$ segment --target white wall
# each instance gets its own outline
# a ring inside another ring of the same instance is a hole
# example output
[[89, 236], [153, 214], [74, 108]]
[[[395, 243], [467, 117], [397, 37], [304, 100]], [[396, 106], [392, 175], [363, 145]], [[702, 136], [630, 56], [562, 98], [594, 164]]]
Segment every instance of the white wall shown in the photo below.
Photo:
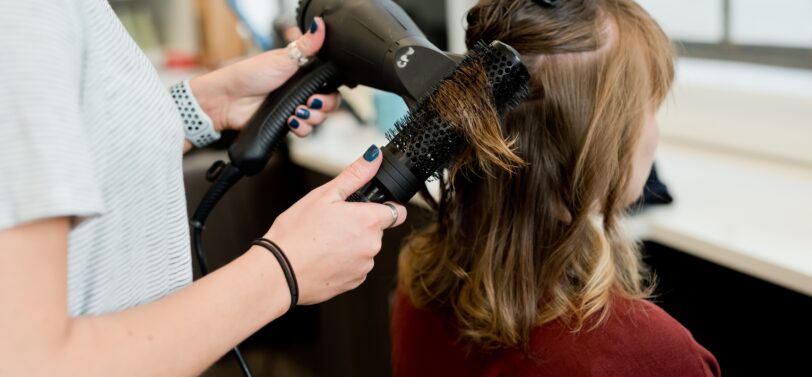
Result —
[[771, 0], [767, 1], [753, 0], [731, 0], [731, 36], [734, 43], [753, 45], [771, 45], [793, 47], [812, 48], [812, 0]]
[[750, 155], [760, 156], [812, 167], [812, 71], [763, 66], [741, 63], [681, 58], [677, 65], [677, 78], [671, 96], [661, 110], [658, 117], [663, 141], [672, 141], [726, 151], [734, 151]]
[[[812, 48], [812, 0], [730, 0], [731, 39], [734, 44], [777, 46]], [[654, 16], [672, 38], [680, 41], [714, 43], [721, 41], [724, 33], [723, 12], [723, 0], [638, 0], [638, 2]]]
[[724, 31], [723, 18], [723, 0], [638, 0], [639, 4], [649, 11], [671, 37], [678, 40], [693, 42], [717, 43], [722, 40]]
[[477, 0], [446, 0], [446, 16], [449, 47], [449, 51], [457, 53], [461, 53], [466, 50], [464, 41], [465, 33], [465, 16], [468, 10], [476, 4]]

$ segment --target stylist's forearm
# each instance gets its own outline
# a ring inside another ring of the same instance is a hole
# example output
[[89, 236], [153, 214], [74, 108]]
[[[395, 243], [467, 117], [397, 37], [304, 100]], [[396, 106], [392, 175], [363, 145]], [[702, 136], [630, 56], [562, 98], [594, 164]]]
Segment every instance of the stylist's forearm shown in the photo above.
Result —
[[203, 110], [211, 119], [214, 124], [215, 131], [221, 132], [227, 128], [229, 108], [232, 100], [228, 84], [234, 80], [231, 67], [226, 67], [194, 78], [189, 81], [189, 85], [197, 101]]
[[[75, 375], [71, 371], [76, 371], [85, 376], [189, 376], [198, 375], [235, 345], [287, 310], [290, 303], [290, 294], [281, 269], [273, 257], [266, 250], [254, 248], [231, 263], [166, 298], [126, 311], [104, 316], [80, 318], [73, 321], [67, 350], [76, 350], [65, 354], [65, 368], [59, 372], [63, 375]], [[93, 375], [86, 372], [87, 365], [95, 365]]]

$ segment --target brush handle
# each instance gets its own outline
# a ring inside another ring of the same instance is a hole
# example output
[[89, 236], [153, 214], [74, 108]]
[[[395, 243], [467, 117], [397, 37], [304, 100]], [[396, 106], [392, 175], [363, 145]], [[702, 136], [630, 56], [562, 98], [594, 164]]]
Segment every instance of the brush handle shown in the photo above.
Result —
[[408, 158], [399, 151], [390, 143], [382, 148], [383, 154], [383, 160], [381, 166], [373, 179], [363, 187], [350, 196], [346, 201], [355, 202], [373, 202], [382, 203], [388, 201], [394, 201], [402, 204], [408, 202], [422, 187], [423, 181], [414, 175], [407, 165]]
[[287, 134], [289, 130], [287, 123], [288, 117], [292, 115], [297, 106], [305, 103], [310, 96], [318, 92], [334, 92], [340, 83], [339, 75], [334, 64], [315, 59], [308, 64], [300, 68], [298, 72], [283, 85], [273, 92], [269, 94], [249, 121], [237, 140], [229, 149], [229, 157], [232, 165], [236, 166], [245, 176], [252, 176], [262, 171], [273, 153]]
[[363, 187], [359, 190], [352, 194], [346, 201], [349, 202], [366, 202], [383, 203], [389, 200], [389, 195], [382, 191], [379, 185], [372, 182], [370, 182]]

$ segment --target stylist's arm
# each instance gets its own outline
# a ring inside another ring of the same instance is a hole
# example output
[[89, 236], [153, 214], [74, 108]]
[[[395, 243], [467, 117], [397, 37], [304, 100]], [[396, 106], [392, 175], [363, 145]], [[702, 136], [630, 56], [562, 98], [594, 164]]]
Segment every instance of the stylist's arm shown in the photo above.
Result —
[[[0, 232], [0, 376], [196, 376], [246, 337], [285, 313], [290, 303], [290, 294], [283, 272], [273, 255], [265, 249], [255, 246], [234, 261], [175, 293], [151, 303], [113, 314], [72, 318], [66, 312], [66, 254], [70, 219], [54, 218]], [[279, 245], [288, 256], [299, 283], [301, 304], [312, 304], [324, 301], [360, 285], [373, 267], [373, 259], [380, 249], [383, 230], [392, 223], [392, 214], [387, 206], [370, 203], [347, 203], [344, 199], [373, 177], [382, 162], [378, 149], [372, 149], [332, 181], [308, 194], [278, 218], [265, 236]], [[406, 209], [398, 205], [399, 215], [395, 226], [405, 221]]]
[[[0, 376], [195, 376], [248, 336], [287, 311], [292, 298], [280, 264], [268, 250], [255, 246], [224, 267], [170, 294], [164, 293], [145, 304], [108, 314], [69, 316], [68, 291], [81, 291], [82, 287], [69, 282], [68, 253], [77, 228], [72, 212], [56, 212], [3, 228], [0, 222]], [[288, 258], [298, 280], [300, 304], [316, 304], [362, 284], [380, 248], [383, 229], [403, 223], [407, 212], [399, 205], [397, 220], [393, 221], [393, 213], [384, 204], [348, 203], [344, 199], [372, 178], [381, 164], [380, 149], [372, 148], [329, 183], [308, 194], [279, 217], [264, 236], [278, 244]], [[266, 54], [203, 79], [199, 95], [220, 129], [241, 127], [266, 93], [289, 78], [297, 69], [278, 52]], [[48, 112], [25, 112], [9, 104], [32, 93], [46, 97], [56, 90], [75, 95], [73, 73], [67, 65], [53, 64], [54, 79], [63, 80], [42, 91], [6, 90], [16, 96], [0, 96], [9, 120], [23, 136], [5, 142], [31, 145], [30, 156], [51, 155], [48, 150], [24, 138], [27, 130], [48, 129], [53, 122], [34, 117]], [[4, 171], [13, 177], [0, 186], [0, 210], [14, 219], [14, 208], [23, 204], [34, 211], [48, 206], [51, 200], [71, 204], [61, 196], [43, 197], [34, 202], [16, 203], [4, 188], [13, 187], [14, 177], [35, 177], [58, 174], [61, 169], [36, 170], [22, 165], [26, 170]], [[138, 244], [101, 241], [113, 239], [99, 236], [96, 246], [107, 254], [129, 249], [127, 257], [140, 258], [145, 253], [166, 253], [167, 241], [162, 236], [143, 238]], [[31, 51], [17, 54], [15, 58], [45, 64], [49, 48], [23, 49], [12, 38], [0, 39], [0, 50]], [[92, 120], [78, 117], [80, 102], [69, 98], [58, 109], [69, 109], [71, 128], [64, 127], [64, 131], [78, 132], [78, 125]], [[153, 279], [164, 271], [134, 271], [132, 278]], [[60, 20], [63, 28], [73, 30], [62, 12], [49, 12], [50, 20]], [[105, 217], [122, 210], [114, 205], [144, 205], [137, 203], [111, 201]], [[58, 180], [48, 186], [30, 186], [40, 191], [60, 193]], [[322, 109], [333, 107], [336, 98], [332, 96], [310, 98], [320, 100]], [[100, 274], [93, 283], [103, 286], [120, 277]], [[0, 13], [0, 18], [13, 16], [26, 21], [28, 12]], [[0, 67], [6, 66], [26, 68], [26, 64], [0, 59]], [[62, 166], [59, 160], [35, 161], [41, 166]], [[133, 232], [126, 218], [115, 232]], [[123, 289], [119, 294], [125, 303], [133, 293]], [[303, 46], [315, 52], [324, 38], [321, 33], [317, 45]], [[118, 174], [139, 174], [140, 170], [119, 170]], [[157, 153], [155, 145], [140, 145], [133, 148], [146, 148]], [[62, 148], [62, 156], [82, 152]], [[54, 50], [64, 45], [58, 37], [52, 45]], [[123, 146], [129, 140], [105, 140]], [[42, 33], [39, 38], [46, 42], [53, 34]], [[145, 186], [164, 178], [151, 176]], [[311, 121], [324, 115], [310, 112]], [[77, 263], [95, 263], [91, 257]], [[14, 75], [1, 76], [14, 83]], [[277, 64], [282, 69], [262, 69]], [[79, 62], [83, 55], [70, 53]], [[167, 135], [177, 135], [176, 130], [167, 130]], [[125, 192], [139, 187], [122, 187]], [[183, 222], [182, 215], [173, 219]], [[25, 191], [14, 191], [19, 197]]]

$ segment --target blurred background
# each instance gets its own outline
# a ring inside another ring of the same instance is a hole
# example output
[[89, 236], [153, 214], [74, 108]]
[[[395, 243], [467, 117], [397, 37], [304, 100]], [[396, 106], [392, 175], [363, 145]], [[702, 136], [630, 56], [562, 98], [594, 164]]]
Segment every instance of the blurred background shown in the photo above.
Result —
[[[660, 111], [661, 143], [656, 162], [660, 180], [650, 182], [646, 205], [634, 212], [626, 225], [643, 242], [645, 257], [660, 278], [655, 301], [692, 331], [697, 340], [716, 355], [726, 376], [811, 376], [812, 370], [807, 360], [812, 350], [812, 110], [812, 0], [683, 0], [679, 1], [639, 0], [673, 39], [678, 49], [677, 78], [671, 96]], [[420, 203], [413, 203], [407, 226], [388, 232], [374, 272], [361, 288], [318, 306], [298, 308], [249, 339], [244, 349], [256, 376], [389, 376], [389, 299], [396, 280], [396, 256], [403, 237], [431, 219]], [[258, 234], [265, 231], [276, 216], [308, 190], [327, 181], [372, 143], [385, 144], [384, 131], [407, 110], [398, 97], [366, 88], [341, 89], [347, 105], [306, 140], [290, 140], [259, 177], [243, 180], [213, 213], [205, 240], [212, 264], [219, 265], [232, 259]], [[297, 1], [288, 0], [110, 0], [129, 32], [147, 53], [167, 85], [271, 48], [278, 47], [299, 35], [293, 21]], [[464, 14], [475, 2], [470, 0], [399, 0], [400, 4], [439, 48], [463, 52]], [[189, 206], [192, 210], [208, 185], [204, 172], [214, 160], [223, 158], [228, 139], [216, 146], [187, 155], [185, 165]], [[240, 373], [229, 355], [209, 370], [205, 376], [232, 376]]]

